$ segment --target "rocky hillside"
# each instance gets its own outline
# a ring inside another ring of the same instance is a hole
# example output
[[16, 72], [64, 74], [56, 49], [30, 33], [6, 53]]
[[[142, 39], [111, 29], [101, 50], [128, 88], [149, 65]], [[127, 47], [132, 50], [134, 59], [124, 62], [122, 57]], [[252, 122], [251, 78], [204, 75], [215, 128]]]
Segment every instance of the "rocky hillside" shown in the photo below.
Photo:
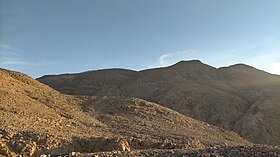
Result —
[[280, 144], [280, 127], [279, 123], [280, 115], [280, 76], [270, 74], [265, 72], [243, 64], [239, 64], [227, 67], [217, 69], [197, 61], [183, 61], [169, 67], [145, 70], [141, 71], [135, 71], [120, 69], [113, 69], [83, 72], [78, 74], [48, 75], [37, 79], [42, 83], [46, 84], [63, 93], [74, 95], [125, 96], [142, 98], [148, 101], [155, 102], [178, 112], [223, 128], [237, 132], [242, 136], [256, 143], [278, 145]]
[[24, 74], [3, 69], [0, 70], [0, 155], [7, 156], [16, 156], [20, 154], [27, 156], [46, 154], [68, 154], [72, 152], [89, 153], [102, 151], [123, 150], [154, 149], [196, 149], [207, 148], [213, 145], [228, 145], [232, 146], [241, 145], [249, 145], [250, 143], [243, 139], [235, 133], [224, 130], [208, 124], [185, 116], [177, 112], [162, 106], [136, 98], [109, 97], [105, 96], [100, 97], [96, 96], [74, 96], [64, 95], [46, 86]]

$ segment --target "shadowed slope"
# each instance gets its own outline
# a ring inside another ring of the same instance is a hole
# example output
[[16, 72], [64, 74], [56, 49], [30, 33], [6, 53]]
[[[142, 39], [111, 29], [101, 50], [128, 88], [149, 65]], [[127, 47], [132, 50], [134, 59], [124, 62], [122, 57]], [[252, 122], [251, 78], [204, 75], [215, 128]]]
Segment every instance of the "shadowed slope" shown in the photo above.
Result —
[[63, 79], [62, 75], [47, 76], [37, 79], [61, 92], [74, 95], [127, 96], [136, 97], [158, 103], [183, 114], [227, 129], [233, 130], [254, 142], [278, 145], [280, 144], [280, 128], [277, 122], [280, 118], [280, 77], [265, 72], [243, 64], [239, 64], [228, 67], [217, 69], [197, 61], [182, 61], [172, 66], [164, 68], [151, 69], [138, 72], [118, 69], [118, 70], [111, 69], [109, 70], [93, 71], [72, 75], [70, 79]]
[[[160, 106], [160, 105], [135, 98], [123, 98], [121, 99], [117, 97], [91, 97], [85, 102], [84, 111], [95, 115], [97, 119], [106, 124], [113, 133], [131, 137], [137, 141], [132, 141], [132, 145], [136, 148], [183, 148], [202, 147], [212, 145], [222, 145], [226, 143], [230, 145], [234, 145], [245, 144], [246, 142], [235, 133], [226, 131], [226, 130], [215, 127], [203, 122], [192, 119], [170, 109]], [[163, 146], [165, 142], [167, 146]]]

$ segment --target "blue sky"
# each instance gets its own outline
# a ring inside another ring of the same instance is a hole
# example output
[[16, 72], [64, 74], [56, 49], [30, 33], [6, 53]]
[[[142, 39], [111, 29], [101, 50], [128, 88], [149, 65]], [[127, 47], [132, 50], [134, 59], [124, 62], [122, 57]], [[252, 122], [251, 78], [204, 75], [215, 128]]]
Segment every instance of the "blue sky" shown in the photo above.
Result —
[[171, 65], [181, 60], [199, 59], [203, 62], [216, 67], [226, 66], [237, 63], [245, 63], [276, 74], [280, 74], [280, 0], [274, 0], [58, 0], [0, 0], [0, 67], [20, 71], [36, 77], [46, 74], [52, 74], [83, 71], [97, 69], [117, 67], [138, 70]]

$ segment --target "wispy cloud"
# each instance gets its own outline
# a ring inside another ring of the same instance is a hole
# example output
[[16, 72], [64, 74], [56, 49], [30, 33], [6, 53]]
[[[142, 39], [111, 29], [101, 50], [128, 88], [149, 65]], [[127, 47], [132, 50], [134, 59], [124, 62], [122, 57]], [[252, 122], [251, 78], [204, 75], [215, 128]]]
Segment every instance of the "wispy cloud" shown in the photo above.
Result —
[[4, 49], [11, 50], [13, 49], [8, 45], [0, 43], [0, 50], [6, 50]]
[[234, 48], [219, 52], [207, 52], [201, 51], [197, 49], [191, 49], [173, 52], [162, 54], [164, 55], [159, 56], [155, 64], [148, 66], [150, 68], [159, 67], [163, 67], [172, 65], [180, 61], [185, 60], [200, 60], [212, 66], [218, 67], [223, 66], [229, 64], [233, 64], [239, 62], [237, 55], [236, 57], [236, 52], [240, 51], [240, 49]]
[[19, 54], [18, 55], [18, 50], [17, 49], [10, 46], [9, 45], [0, 43], [0, 55], [3, 56], [8, 56], [6, 55], [11, 56], [18, 56]]
[[55, 62], [49, 61], [33, 62], [29, 62], [24, 60], [20, 58], [11, 58], [5, 57], [2, 59], [0, 59], [0, 65], [15, 65], [13, 66], [20, 65], [35, 66], [51, 65], [55, 64]]
[[176, 63], [177, 62], [182, 60], [186, 60], [195, 59], [195, 58], [190, 57], [193, 56], [191, 55], [197, 51], [193, 49], [189, 49], [189, 50], [178, 51], [164, 54], [160, 56], [159, 56], [158, 60], [155, 64], [151, 65], [148, 66], [148, 68], [162, 67], [169, 66]]
[[35, 66], [50, 65], [55, 63], [51, 61], [46, 61], [34, 62], [30, 61], [22, 56], [20, 53], [21, 51], [18, 49], [11, 46], [7, 44], [0, 43], [0, 65], [3, 66], [13, 66], [13, 67], [26, 65], [31, 66]]

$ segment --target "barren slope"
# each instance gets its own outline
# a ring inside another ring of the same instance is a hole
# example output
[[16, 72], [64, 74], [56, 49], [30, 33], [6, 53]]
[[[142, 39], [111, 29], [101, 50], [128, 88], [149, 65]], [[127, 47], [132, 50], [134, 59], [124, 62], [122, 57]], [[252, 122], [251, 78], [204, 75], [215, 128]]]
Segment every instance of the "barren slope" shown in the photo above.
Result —
[[108, 133], [102, 131], [98, 128], [105, 125], [93, 117], [85, 114], [80, 109], [81, 100], [75, 97], [63, 95], [46, 86], [23, 74], [2, 69], [0, 69], [0, 127], [2, 136], [1, 141], [7, 144], [5, 149], [9, 149], [9, 152], [24, 153], [25, 149], [30, 149], [35, 147], [37, 151], [49, 149], [59, 147], [63, 141], [68, 144], [74, 136], [82, 137], [87, 136], [104, 136], [103, 133], [108, 134]]
[[158, 103], [183, 114], [221, 127], [235, 131], [244, 137], [256, 143], [280, 145], [280, 126], [278, 122], [280, 118], [280, 76], [273, 75], [246, 65], [240, 64], [224, 68], [217, 69], [204, 64], [199, 61], [182, 61], [170, 67], [146, 70], [137, 72], [128, 70], [116, 69], [90, 71], [78, 74], [64, 75], [51, 75], [40, 78], [38, 80], [48, 85], [61, 92], [74, 95], [95, 95], [128, 96], [141, 98], [150, 101]]
[[182, 148], [186, 149], [201, 148], [207, 147], [211, 145], [245, 145], [250, 144], [236, 134], [187, 117], [179, 113], [159, 105], [135, 98], [105, 97], [67, 96], [60, 93], [40, 83], [26, 75], [16, 72], [0, 69], [0, 155], [11, 155], [20, 154], [28, 156], [32, 154], [53, 154], [68, 153], [74, 151], [86, 153], [119, 149], [120, 138], [127, 140], [133, 149], [143, 149], [154, 148], [163, 149]]

